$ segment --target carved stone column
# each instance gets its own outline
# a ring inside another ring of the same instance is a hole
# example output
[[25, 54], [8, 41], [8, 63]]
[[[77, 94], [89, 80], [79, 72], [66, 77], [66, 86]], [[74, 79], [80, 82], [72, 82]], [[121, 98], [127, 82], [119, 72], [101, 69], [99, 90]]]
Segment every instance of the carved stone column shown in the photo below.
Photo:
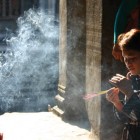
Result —
[[67, 4], [66, 0], [60, 0], [59, 3], [59, 18], [60, 24], [59, 22], [60, 27], [59, 44], [59, 80], [58, 89], [58, 93], [55, 98], [56, 98], [57, 106], [56, 106], [52, 109], [60, 115], [63, 115], [64, 113], [64, 100], [66, 85], [66, 72], [67, 56], [66, 50], [67, 46]]
[[[113, 43], [113, 30], [115, 14], [119, 2], [113, 1], [91, 0], [86, 0], [87, 10], [86, 14], [87, 24], [86, 28], [87, 30], [86, 64], [86, 93], [96, 93], [102, 90], [105, 90], [111, 88], [111, 85], [109, 85], [108, 81], [112, 74], [116, 72], [116, 71], [121, 72], [123, 69], [121, 64], [114, 61], [111, 51], [112, 51]], [[113, 108], [112, 104], [107, 101], [105, 97], [105, 95], [103, 95], [92, 99], [86, 102], [89, 120], [91, 125], [92, 139], [97, 140], [121, 140], [120, 135], [122, 130], [119, 122], [117, 122], [114, 116], [112, 107]]]
[[[102, 22], [102, 0], [86, 0], [87, 4], [87, 9], [86, 16], [87, 21], [86, 25], [87, 29], [87, 33], [86, 54], [86, 93], [93, 93], [101, 90], [101, 42], [102, 32], [101, 28]], [[101, 116], [101, 97], [96, 97], [96, 98], [89, 100], [86, 102], [88, 115], [92, 130], [92, 136], [94, 140], [99, 140], [100, 138], [100, 134]]]
[[[63, 97], [66, 100], [61, 100], [62, 98], [59, 100], [63, 101], [63, 109], [65, 113], [65, 117], [66, 116], [70, 118], [77, 117], [83, 117], [86, 113], [85, 107], [85, 103], [82, 98], [82, 95], [85, 94], [85, 62], [86, 56], [85, 58], [86, 50], [86, 1], [84, 0], [60, 0], [60, 48], [59, 55], [60, 61], [59, 66], [60, 64], [59, 71], [59, 83], [58, 87], [59, 95]], [[59, 99], [58, 95], [56, 98]]]
[[82, 95], [85, 94], [85, 76], [86, 56], [86, 1], [84, 0], [67, 0], [67, 47], [67, 64], [66, 75], [67, 79], [66, 84], [66, 88], [65, 107], [65, 111], [68, 117], [74, 116], [75, 117], [86, 117], [85, 103], [83, 99], [82, 100]]

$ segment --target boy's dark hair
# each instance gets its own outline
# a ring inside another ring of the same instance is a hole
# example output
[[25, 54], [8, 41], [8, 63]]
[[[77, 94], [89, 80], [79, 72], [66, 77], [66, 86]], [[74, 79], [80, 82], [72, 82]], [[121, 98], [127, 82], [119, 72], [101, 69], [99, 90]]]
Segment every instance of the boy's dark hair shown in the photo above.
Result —
[[140, 51], [140, 30], [136, 29], [131, 29], [129, 32], [122, 34], [119, 35], [118, 39], [118, 43], [120, 47], [121, 50], [131, 50]]

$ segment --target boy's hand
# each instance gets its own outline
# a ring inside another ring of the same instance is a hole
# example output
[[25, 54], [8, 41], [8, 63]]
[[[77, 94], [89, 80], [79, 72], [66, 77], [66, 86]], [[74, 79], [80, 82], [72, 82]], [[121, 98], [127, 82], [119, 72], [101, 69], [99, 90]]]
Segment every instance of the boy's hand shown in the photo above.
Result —
[[131, 81], [126, 78], [125, 76], [118, 74], [117, 73], [115, 77], [114, 75], [111, 79], [112, 80], [109, 80], [110, 83], [116, 87], [120, 89], [119, 90], [123, 93], [129, 98], [130, 98], [133, 93], [132, 85]]
[[119, 93], [119, 89], [117, 88], [111, 88], [111, 90], [110, 88], [106, 94], [106, 99], [110, 102], [114, 104], [117, 104], [119, 101], [120, 103], [118, 93]]
[[107, 93], [106, 94], [106, 99], [112, 103], [113, 103], [115, 107], [116, 107], [118, 111], [122, 111], [123, 106], [120, 100], [119, 99], [119, 95], [118, 97], [119, 91], [119, 89], [114, 87], [114, 88], [109, 89]]

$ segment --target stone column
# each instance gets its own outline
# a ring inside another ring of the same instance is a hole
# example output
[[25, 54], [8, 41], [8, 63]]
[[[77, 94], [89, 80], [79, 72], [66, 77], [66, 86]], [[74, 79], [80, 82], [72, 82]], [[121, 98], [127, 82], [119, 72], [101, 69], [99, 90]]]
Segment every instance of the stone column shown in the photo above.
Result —
[[66, 0], [60, 0], [60, 4], [59, 2], [60, 7], [59, 10], [60, 8], [59, 12], [60, 14], [59, 18], [60, 22], [59, 26], [60, 24], [60, 31], [59, 46], [59, 87], [63, 89], [66, 87], [66, 60], [67, 56], [66, 52], [67, 42], [67, 13]]
[[[110, 89], [111, 85], [109, 85], [108, 81], [111, 76], [117, 72], [121, 72], [123, 71], [123, 67], [121, 63], [117, 62], [113, 59], [112, 53], [111, 53], [113, 45], [113, 30], [115, 14], [119, 5], [119, 1], [113, 1], [93, 0], [86, 0], [87, 9], [86, 16], [87, 21], [86, 22], [87, 28], [86, 59], [86, 93], [96, 93], [102, 90]], [[112, 104], [108, 102], [105, 98], [105, 94], [101, 96], [97, 97], [90, 100], [86, 102], [87, 112], [88, 110], [88, 115], [92, 130], [92, 139], [97, 140], [121, 140], [120, 135], [122, 130], [120, 124], [121, 123], [115, 119], [113, 112], [113, 108]]]
[[85, 58], [86, 52], [86, 1], [84, 0], [67, 0], [67, 47], [67, 51], [66, 49], [67, 55], [66, 74], [67, 79], [66, 84], [65, 111], [68, 117], [72, 118], [74, 117], [78, 118], [82, 118], [86, 117], [85, 103], [83, 99], [82, 100], [82, 95], [85, 94], [85, 70], [86, 56]]
[[[65, 115], [64, 114], [64, 108], [65, 108], [64, 104], [64, 100], [66, 85], [66, 79], [67, 81], [66, 74], [66, 70], [67, 58], [67, 54], [66, 50], [67, 46], [67, 1], [65, 0], [60, 0], [59, 3], [59, 72], [58, 93], [55, 97], [56, 101], [56, 106], [53, 107], [53, 111], [57, 114], [61, 116]], [[57, 12], [56, 15], [58, 14]]]
[[[101, 91], [101, 46], [102, 28], [101, 29], [102, 21], [102, 0], [86, 0], [87, 4], [86, 2], [87, 9], [86, 16], [87, 21], [86, 22], [86, 32], [87, 36], [86, 47], [86, 93], [95, 93], [99, 91]], [[100, 96], [93, 99], [86, 101], [86, 104], [88, 115], [92, 130], [92, 138], [95, 140], [100, 140], [100, 134], [101, 116], [101, 98]]]
[[[59, 66], [60, 64], [59, 71], [59, 87], [58, 85], [59, 90], [59, 94], [60, 94], [64, 97], [65, 101], [63, 107], [64, 105], [65, 116], [70, 118], [77, 117], [83, 117], [86, 111], [85, 108], [85, 103], [82, 98], [82, 95], [85, 94], [85, 62], [86, 56], [85, 58], [86, 50], [86, 14], [85, 16], [86, 10], [86, 1], [84, 0], [60, 0], [60, 48], [59, 55], [60, 61]], [[60, 93], [64, 93], [63, 95]]]

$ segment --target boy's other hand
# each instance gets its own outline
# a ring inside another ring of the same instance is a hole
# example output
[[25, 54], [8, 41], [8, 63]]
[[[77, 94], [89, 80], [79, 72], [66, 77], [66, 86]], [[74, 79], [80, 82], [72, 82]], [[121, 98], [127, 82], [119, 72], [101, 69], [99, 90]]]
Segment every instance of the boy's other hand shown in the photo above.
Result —
[[111, 84], [118, 88], [119, 88], [119, 90], [123, 93], [129, 98], [130, 98], [133, 93], [132, 85], [131, 80], [128, 80], [125, 76], [118, 74], [116, 74], [116, 75], [112, 77], [109, 81]]

